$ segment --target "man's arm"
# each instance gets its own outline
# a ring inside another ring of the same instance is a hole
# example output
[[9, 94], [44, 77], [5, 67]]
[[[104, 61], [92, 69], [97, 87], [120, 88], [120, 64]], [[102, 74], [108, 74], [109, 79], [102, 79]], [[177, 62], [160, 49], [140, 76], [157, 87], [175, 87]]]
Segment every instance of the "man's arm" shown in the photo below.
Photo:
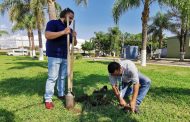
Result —
[[117, 85], [112, 85], [112, 90], [113, 88], [114, 93], [117, 98], [119, 102], [122, 106], [126, 106], [127, 105], [125, 100], [121, 97], [120, 98], [120, 93], [118, 88]]
[[71, 29], [70, 28], [66, 28], [65, 30], [57, 32], [54, 32], [46, 31], [45, 34], [46, 39], [50, 39], [49, 40], [58, 38], [58, 37], [69, 34], [70, 32], [71, 34]]

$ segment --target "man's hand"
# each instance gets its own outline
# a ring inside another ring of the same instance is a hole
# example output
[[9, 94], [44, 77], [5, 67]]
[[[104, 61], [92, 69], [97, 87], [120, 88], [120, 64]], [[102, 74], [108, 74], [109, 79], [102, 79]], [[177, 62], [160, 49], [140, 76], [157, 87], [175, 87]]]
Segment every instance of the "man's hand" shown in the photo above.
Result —
[[71, 29], [68, 27], [66, 28], [62, 31], [64, 36], [65, 35], [66, 35], [71, 33]]
[[74, 30], [72, 35], [75, 37], [77, 36], [77, 34]]
[[136, 101], [135, 100], [131, 100], [130, 102], [130, 106], [133, 113], [135, 111], [136, 103]]
[[120, 97], [119, 102], [121, 106], [126, 106], [127, 104], [123, 98], [121, 98]]

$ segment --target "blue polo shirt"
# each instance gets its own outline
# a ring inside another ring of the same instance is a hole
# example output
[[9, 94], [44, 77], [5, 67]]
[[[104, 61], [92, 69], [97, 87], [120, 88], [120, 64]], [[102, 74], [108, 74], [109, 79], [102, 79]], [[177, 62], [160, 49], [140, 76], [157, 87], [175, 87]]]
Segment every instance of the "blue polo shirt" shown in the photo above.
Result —
[[[50, 39], [52, 40], [47, 39], [46, 44], [46, 55], [49, 57], [62, 58], [67, 59], [67, 35], [64, 35], [55, 39]], [[67, 25], [61, 22], [63, 21], [59, 20], [52, 20], [47, 23], [46, 29], [45, 31], [53, 32], [57, 32], [62, 31], [67, 27]], [[72, 41], [72, 34], [70, 34], [70, 44]]]

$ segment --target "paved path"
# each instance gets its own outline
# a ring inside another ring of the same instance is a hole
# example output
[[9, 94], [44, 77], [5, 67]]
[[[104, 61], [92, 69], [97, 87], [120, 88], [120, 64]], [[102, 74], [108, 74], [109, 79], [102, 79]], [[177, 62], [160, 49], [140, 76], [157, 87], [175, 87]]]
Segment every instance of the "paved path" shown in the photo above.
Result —
[[[190, 59], [185, 59], [185, 61], [181, 62], [180, 63], [179, 59], [171, 58], [164, 58], [160, 59], [152, 60], [147, 60], [147, 64], [162, 65], [167, 66], [171, 66], [186, 67], [190, 67]], [[97, 58], [92, 58], [93, 61], [102, 61], [100, 60], [107, 61], [113, 61], [126, 60], [122, 58], [103, 57], [95, 57]], [[135, 63], [140, 64], [140, 61], [134, 61]]]

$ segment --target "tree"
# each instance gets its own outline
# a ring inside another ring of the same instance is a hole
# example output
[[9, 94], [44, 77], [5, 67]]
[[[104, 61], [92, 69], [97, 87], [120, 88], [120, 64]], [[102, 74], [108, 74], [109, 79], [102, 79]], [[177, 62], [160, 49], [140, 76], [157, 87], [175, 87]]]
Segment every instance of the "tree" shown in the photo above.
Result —
[[87, 52], [90, 53], [90, 51], [94, 50], [94, 43], [91, 41], [84, 41], [86, 42], [81, 45], [82, 46], [82, 50], [83, 50], [85, 54], [85, 51], [89, 51]]
[[[29, 10], [33, 14], [36, 20], [36, 23], [38, 31], [39, 45], [40, 51], [40, 55], [39, 60], [43, 60], [43, 55], [42, 38], [42, 32], [41, 32], [43, 28], [45, 21], [45, 16], [44, 9], [43, 9], [46, 5], [47, 7], [47, 1], [45, 0], [22, 0], [24, 1], [20, 0], [4, 0], [0, 5], [0, 10], [2, 14], [7, 10], [9, 10], [15, 6], [25, 4], [29, 4], [29, 9], [27, 7], [25, 11], [21, 11], [23, 12], [21, 15]], [[23, 7], [22, 5], [21, 7]]]
[[[163, 32], [164, 30], [168, 30], [170, 28], [171, 24], [169, 20], [171, 18], [167, 15], [169, 14], [165, 14], [158, 12], [155, 16], [150, 19], [151, 21], [152, 19], [152, 23], [148, 28], [148, 34], [152, 34], [153, 40], [158, 40], [159, 42], [159, 49], [160, 51], [161, 52], [163, 41], [163, 36], [164, 38]], [[161, 53], [159, 53], [158, 59], [159, 58], [160, 58]]]
[[172, 20], [171, 19], [172, 25], [170, 27], [170, 31], [178, 35], [177, 36], [177, 37], [180, 43], [180, 60], [183, 61], [185, 56], [185, 48], [187, 37], [190, 31], [190, 0], [179, 0], [181, 1], [175, 0], [166, 0], [162, 3], [164, 4], [171, 7], [171, 8], [168, 13], [170, 16]]
[[[48, 6], [48, 8], [49, 20], [53, 20], [57, 19], [57, 16], [55, 15], [59, 15], [56, 13], [59, 13], [55, 11], [58, 10], [60, 10], [60, 6], [56, 3], [56, 0], [47, 0]], [[82, 4], [87, 5], [88, 0], [75, 0], [75, 3], [78, 5]]]
[[111, 52], [111, 44], [110, 35], [107, 33], [99, 32], [95, 32], [95, 37], [93, 39], [94, 44], [95, 48], [95, 51], [98, 51], [100, 55], [101, 52], [105, 57], [105, 54], [107, 54]]
[[111, 42], [111, 45], [110, 50], [113, 52], [114, 58], [116, 54], [118, 56], [120, 54], [121, 50], [121, 32], [118, 27], [113, 27], [108, 29], [109, 38]]
[[31, 57], [36, 56], [35, 49], [34, 41], [34, 37], [33, 30], [36, 29], [36, 20], [32, 13], [31, 13], [29, 9], [30, 7], [29, 8], [29, 3], [25, 4], [21, 3], [19, 4], [18, 4], [12, 7], [9, 12], [10, 18], [10, 19], [14, 24], [13, 28], [11, 29], [14, 31], [22, 30], [26, 29], [27, 31], [29, 41], [29, 45], [30, 55]]
[[30, 3], [30, 8], [36, 19], [36, 23], [38, 32], [39, 48], [40, 56], [39, 55], [39, 60], [44, 60], [43, 54], [43, 50], [42, 37], [42, 30], [44, 26], [45, 22], [45, 15], [43, 7], [47, 5], [46, 0], [31, 0]]
[[144, 6], [142, 14], [142, 19], [141, 17], [142, 23], [142, 43], [141, 60], [141, 64], [142, 66], [146, 66], [146, 51], [147, 35], [147, 29], [148, 31], [147, 25], [149, 17], [149, 8], [150, 4], [152, 4], [155, 0], [116, 0], [114, 4], [112, 12], [113, 12], [113, 17], [116, 24], [117, 24], [120, 17], [123, 13], [129, 9], [133, 8], [140, 7], [141, 3], [141, 1]]
[[132, 33], [125, 32], [124, 35], [124, 40], [129, 41], [141, 41], [142, 39], [142, 33], [134, 34], [130, 34]]

